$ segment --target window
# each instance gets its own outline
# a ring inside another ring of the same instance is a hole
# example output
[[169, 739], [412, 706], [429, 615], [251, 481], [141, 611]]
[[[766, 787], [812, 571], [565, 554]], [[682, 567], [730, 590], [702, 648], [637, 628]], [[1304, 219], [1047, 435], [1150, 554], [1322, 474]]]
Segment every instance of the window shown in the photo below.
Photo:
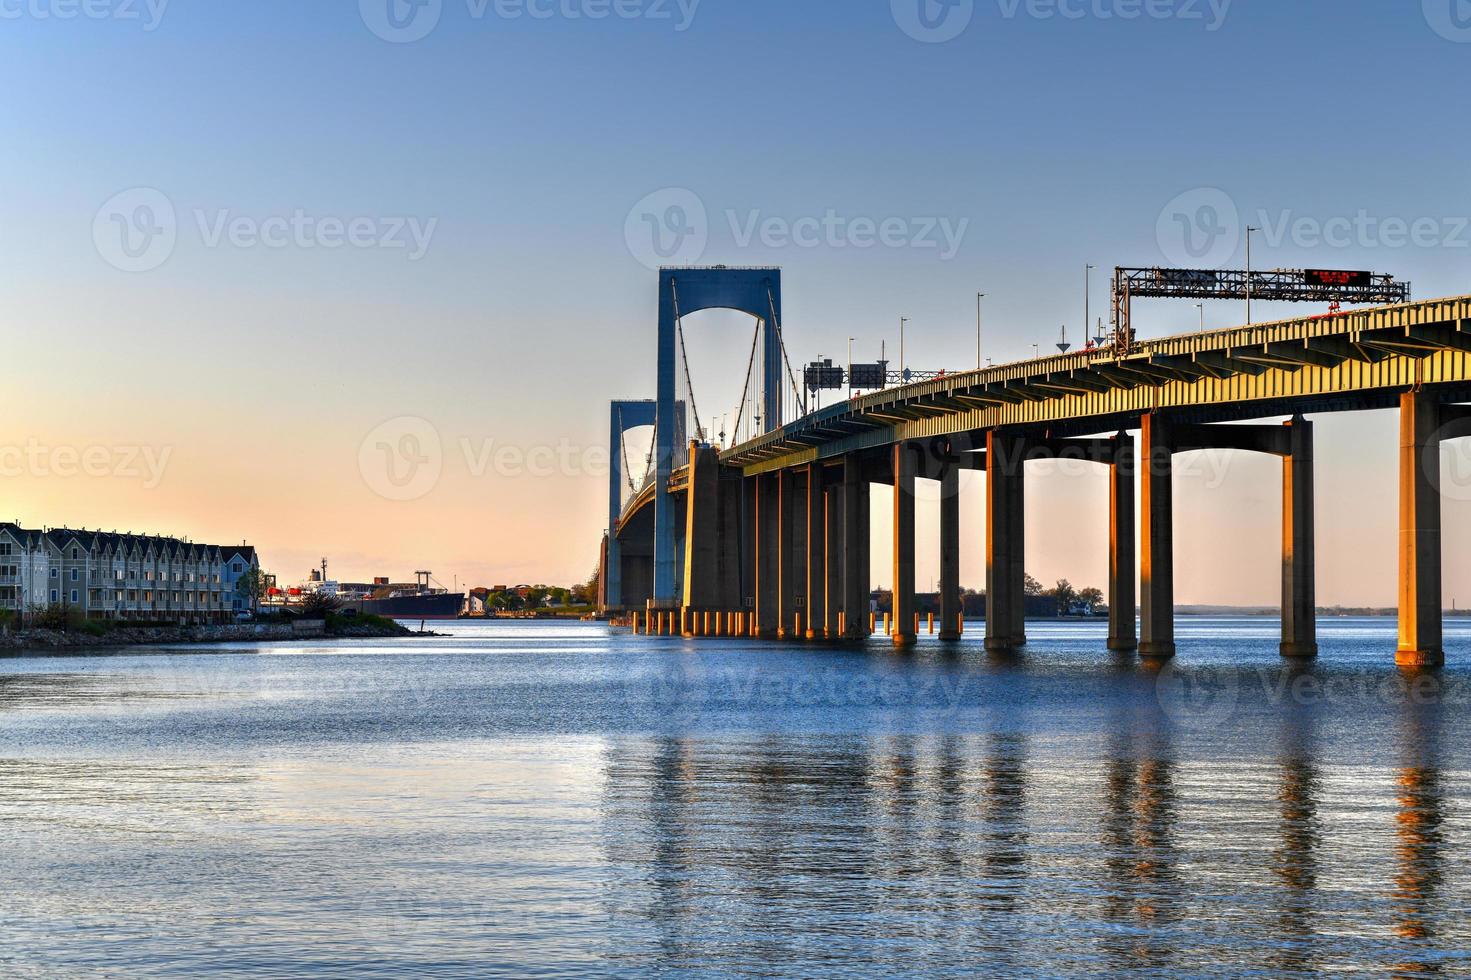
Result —
[[70, 571], [70, 580], [74, 582], [79, 581], [79, 569], [73, 567]]
[[237, 574], [240, 574], [243, 570], [242, 562], [238, 561], [238, 560], [232, 563], [232, 571]]
[[54, 604], [59, 601], [59, 595], [57, 589], [50, 589], [50, 602]]
[[78, 590], [74, 589], [70, 591], [70, 602], [74, 604], [79, 602], [79, 594]]
[[80, 557], [79, 550], [77, 547], [73, 546], [71, 549], [71, 559], [76, 560]]
[[52, 567], [49, 572], [49, 577], [52, 579], [57, 579], [59, 576], [59, 569]]

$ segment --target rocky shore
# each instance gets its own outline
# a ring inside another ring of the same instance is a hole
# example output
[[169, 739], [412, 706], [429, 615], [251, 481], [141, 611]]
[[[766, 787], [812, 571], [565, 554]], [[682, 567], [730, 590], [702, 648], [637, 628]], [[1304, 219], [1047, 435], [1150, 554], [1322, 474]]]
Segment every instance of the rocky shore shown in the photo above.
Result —
[[289, 623], [249, 623], [179, 626], [112, 626], [100, 630], [30, 628], [0, 632], [0, 654], [38, 650], [96, 649], [145, 645], [196, 644], [343, 639], [369, 639], [435, 635], [431, 633], [419, 633], [393, 621], [376, 619], [369, 621], [335, 620], [329, 623], [320, 620]]

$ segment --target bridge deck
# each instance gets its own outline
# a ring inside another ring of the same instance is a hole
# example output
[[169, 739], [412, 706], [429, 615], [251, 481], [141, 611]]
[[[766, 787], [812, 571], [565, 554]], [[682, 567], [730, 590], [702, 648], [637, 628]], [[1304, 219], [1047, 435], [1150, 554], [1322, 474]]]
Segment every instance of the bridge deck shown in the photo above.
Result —
[[936, 437], [1005, 426], [1044, 427], [1055, 435], [1078, 435], [1110, 431], [1136, 422], [1139, 416], [1154, 409], [1174, 409], [1198, 421], [1220, 421], [1313, 411], [1337, 411], [1387, 407], [1396, 403], [1397, 393], [1415, 385], [1471, 385], [1471, 296], [1465, 296], [1140, 341], [1128, 357], [1116, 358], [1109, 348], [1058, 355], [966, 372], [881, 391], [830, 406], [722, 453], [722, 460], [752, 475], [905, 440]]

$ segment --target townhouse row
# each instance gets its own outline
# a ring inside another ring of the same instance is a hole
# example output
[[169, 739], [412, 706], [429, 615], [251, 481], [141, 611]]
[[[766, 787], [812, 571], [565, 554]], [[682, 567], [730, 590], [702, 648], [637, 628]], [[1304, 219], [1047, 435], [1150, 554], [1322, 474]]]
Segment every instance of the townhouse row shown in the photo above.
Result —
[[245, 544], [226, 546], [202, 544], [166, 537], [58, 528], [37, 530], [0, 522], [0, 607], [23, 620], [46, 608], [62, 607], [91, 619], [201, 623], [230, 621], [251, 607], [252, 599], [243, 592], [242, 579], [259, 565], [254, 547]]

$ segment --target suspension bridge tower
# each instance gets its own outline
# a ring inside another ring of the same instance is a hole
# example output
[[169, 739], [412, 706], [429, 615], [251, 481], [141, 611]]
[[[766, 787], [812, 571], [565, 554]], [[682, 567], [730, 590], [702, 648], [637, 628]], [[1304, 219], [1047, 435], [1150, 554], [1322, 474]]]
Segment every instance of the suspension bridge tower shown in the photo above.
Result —
[[[709, 309], [730, 309], [746, 313], [762, 321], [762, 428], [766, 433], [782, 426], [782, 391], [781, 284], [779, 267], [739, 268], [716, 266], [660, 269], [659, 278], [654, 464], [655, 488], [653, 598], [656, 605], [671, 608], [679, 599], [677, 572], [679, 546], [675, 506], [669, 491], [669, 478], [675, 465], [676, 433], [682, 429], [676, 420], [677, 372], [687, 366], [677, 363], [682, 345], [682, 316]], [[694, 437], [703, 444], [710, 436], [700, 425], [697, 405], [691, 395], [690, 402], [696, 416]]]

